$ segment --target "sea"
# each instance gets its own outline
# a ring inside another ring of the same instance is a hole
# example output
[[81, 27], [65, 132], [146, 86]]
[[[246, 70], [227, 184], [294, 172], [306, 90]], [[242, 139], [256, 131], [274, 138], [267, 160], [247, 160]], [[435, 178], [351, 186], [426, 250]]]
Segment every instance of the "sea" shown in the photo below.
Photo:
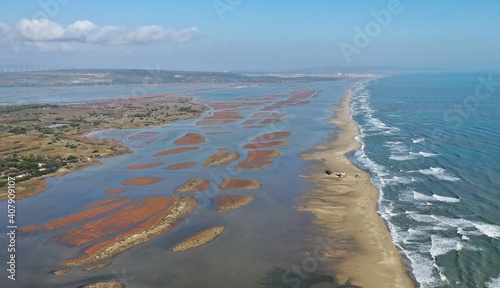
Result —
[[496, 288], [500, 286], [500, 72], [459, 73], [455, 72], [428, 72], [394, 75], [361, 82], [354, 88], [351, 106], [353, 118], [361, 128], [357, 139], [362, 145], [361, 149], [350, 154], [350, 159], [371, 174], [371, 181], [380, 191], [378, 211], [387, 223], [395, 243], [404, 255], [413, 275], [422, 287], [479, 287]]

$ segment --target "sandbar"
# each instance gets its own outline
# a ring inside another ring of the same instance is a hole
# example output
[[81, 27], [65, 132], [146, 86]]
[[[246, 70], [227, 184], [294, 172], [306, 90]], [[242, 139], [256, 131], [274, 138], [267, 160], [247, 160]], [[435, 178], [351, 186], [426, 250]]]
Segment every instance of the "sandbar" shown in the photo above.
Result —
[[219, 186], [219, 189], [224, 190], [240, 190], [238, 189], [253, 190], [258, 189], [262, 186], [261, 185], [258, 181], [254, 180], [247, 179], [231, 178], [225, 178], [221, 183]]
[[82, 270], [85, 271], [96, 271], [104, 268], [112, 264], [110, 263], [112, 262], [105, 262], [98, 264], [88, 267]]
[[230, 164], [240, 158], [240, 154], [233, 152], [222, 151], [214, 154], [210, 156], [207, 160], [202, 163], [202, 166], [206, 167], [225, 166]]
[[206, 141], [206, 138], [203, 136], [199, 134], [193, 133], [187, 133], [182, 137], [173, 142], [173, 144], [178, 145], [189, 145], [200, 144]]
[[95, 244], [83, 250], [83, 255], [82, 257], [64, 261], [64, 265], [72, 266], [98, 262], [112, 257], [136, 246], [149, 241], [170, 230], [174, 227], [194, 211], [198, 205], [198, 199], [192, 196], [182, 196], [174, 195], [172, 198], [172, 204], [161, 212], [134, 228], [110, 239]]
[[234, 167], [244, 169], [258, 170], [263, 169], [271, 165], [275, 158], [281, 155], [283, 151], [277, 150], [251, 150], [247, 152], [247, 158], [243, 161], [239, 163]]
[[244, 206], [251, 202], [254, 198], [251, 196], [229, 195], [220, 195], [212, 198], [212, 204], [217, 212], [217, 213], [222, 214], [230, 211]]
[[167, 150], [162, 151], [155, 154], [152, 156], [165, 156], [175, 154], [184, 153], [189, 151], [200, 150], [200, 147], [182, 147], [178, 148], [175, 148]]
[[175, 246], [172, 249], [173, 252], [179, 252], [188, 250], [196, 248], [206, 244], [212, 241], [216, 238], [221, 235], [224, 230], [224, 226], [216, 226], [205, 230], [195, 235], [194, 235]]
[[133, 177], [135, 178], [131, 178], [121, 183], [123, 185], [139, 186], [140, 185], [148, 185], [153, 184], [161, 180], [160, 178], [150, 177]]
[[122, 288], [126, 287], [125, 284], [119, 281], [112, 281], [108, 282], [100, 282], [84, 286], [81, 288]]
[[129, 166], [128, 165], [127, 169], [132, 170], [137, 170], [149, 168], [160, 166], [166, 163], [164, 162], [154, 162], [152, 163], [147, 163], [135, 165]]
[[291, 132], [287, 131], [281, 131], [279, 132], [273, 132], [261, 135], [261, 136], [256, 137], [251, 141], [254, 142], [271, 141], [276, 140], [285, 139], [291, 136]]
[[[308, 174], [314, 185], [310, 192], [303, 195], [301, 201], [303, 205], [298, 209], [311, 212], [314, 216], [314, 223], [322, 237], [326, 237], [339, 248], [328, 251], [325, 262], [334, 270], [340, 285], [348, 283], [357, 287], [416, 287], [409, 273], [400, 253], [393, 243], [390, 233], [382, 218], [376, 212], [379, 194], [377, 189], [371, 184], [369, 175], [355, 166], [345, 155], [350, 152], [359, 149], [360, 145], [354, 138], [359, 132], [358, 126], [350, 117], [350, 107], [351, 89], [335, 113], [336, 117], [330, 122], [341, 129], [329, 143], [317, 146], [312, 152], [304, 153], [301, 157], [315, 163], [314, 171]], [[338, 171], [345, 171], [347, 176], [341, 178], [329, 176], [323, 172], [327, 169], [334, 169]], [[350, 243], [344, 245], [339, 243]]]
[[196, 165], [196, 162], [192, 162], [190, 161], [188, 162], [182, 162], [165, 167], [166, 170], [177, 170], [190, 168]]
[[191, 178], [184, 184], [175, 191], [180, 192], [201, 192], [207, 190], [210, 184], [210, 181], [206, 179], [198, 178]]

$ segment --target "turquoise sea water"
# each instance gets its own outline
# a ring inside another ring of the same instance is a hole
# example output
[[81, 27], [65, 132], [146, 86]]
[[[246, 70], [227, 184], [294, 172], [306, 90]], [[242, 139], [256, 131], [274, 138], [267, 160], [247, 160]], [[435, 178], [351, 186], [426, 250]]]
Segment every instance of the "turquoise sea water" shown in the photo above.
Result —
[[361, 133], [357, 138], [363, 145], [362, 149], [352, 154], [351, 159], [372, 174], [372, 181], [380, 190], [379, 212], [388, 224], [395, 242], [407, 257], [417, 281], [424, 287], [500, 287], [500, 131], [500, 73], [433, 73], [392, 76], [364, 82], [355, 88], [352, 101], [353, 119], [360, 125]]

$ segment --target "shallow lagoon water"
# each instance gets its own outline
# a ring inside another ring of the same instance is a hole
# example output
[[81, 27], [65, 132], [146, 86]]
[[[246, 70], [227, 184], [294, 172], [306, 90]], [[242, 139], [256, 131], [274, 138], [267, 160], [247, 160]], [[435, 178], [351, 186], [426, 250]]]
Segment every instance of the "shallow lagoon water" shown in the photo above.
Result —
[[[48, 179], [47, 191], [18, 202], [18, 220], [21, 227], [44, 222], [72, 214], [89, 204], [112, 197], [125, 196], [140, 199], [150, 196], [181, 194], [174, 191], [190, 178], [199, 177], [211, 180], [211, 187], [203, 193], [189, 193], [201, 201], [198, 209], [174, 229], [146, 243], [133, 248], [111, 259], [111, 265], [99, 271], [86, 272], [77, 267], [70, 267], [71, 272], [61, 276], [52, 276], [49, 271], [66, 268], [61, 263], [77, 254], [82, 247], [66, 248], [51, 242], [51, 238], [65, 230], [22, 237], [19, 242], [18, 285], [44, 287], [75, 287], [101, 281], [119, 280], [132, 287], [276, 287], [298, 283], [307, 287], [315, 283], [333, 282], [334, 273], [321, 265], [310, 268], [310, 277], [301, 279], [289, 271], [294, 265], [299, 267], [318, 244], [312, 241], [311, 215], [294, 210], [298, 194], [306, 192], [309, 184], [298, 175], [307, 173], [307, 164], [300, 157], [301, 152], [327, 140], [333, 127], [324, 121], [331, 117], [331, 111], [351, 83], [347, 81], [264, 86], [227, 90], [223, 93], [205, 92], [194, 95], [199, 102], [206, 103], [224, 100], [228, 102], [251, 100], [272, 93], [289, 93], [296, 90], [312, 89], [325, 90], [316, 98], [307, 98], [312, 102], [308, 105], [275, 110], [285, 114], [283, 122], [268, 124], [261, 128], [247, 129], [240, 124], [263, 106], [251, 106], [239, 111], [246, 118], [214, 128], [201, 127], [195, 124], [199, 119], [180, 121], [163, 126], [145, 129], [106, 131], [95, 134], [94, 137], [121, 138], [135, 153], [102, 160], [102, 164], [77, 171], [62, 177]], [[291, 137], [287, 138], [288, 145], [269, 149], [278, 149], [284, 152], [269, 167], [262, 170], [235, 169], [235, 165], [247, 157], [243, 146], [256, 136], [276, 131], [291, 131]], [[173, 246], [191, 235], [215, 225], [225, 225], [224, 234], [208, 244], [193, 250], [177, 253], [169, 251]], [[210, 202], [211, 196], [231, 194], [254, 196], [254, 201], [243, 207], [221, 215], [216, 213]], [[187, 133], [198, 133], [206, 137], [207, 142], [195, 146], [202, 149], [174, 155], [155, 157], [155, 153], [180, 146], [171, 143]], [[221, 147], [241, 154], [241, 159], [225, 167], [202, 167], [201, 163]], [[221, 191], [217, 188], [223, 177], [254, 179], [263, 184], [259, 190]], [[154, 184], [143, 186], [127, 186], [120, 184], [131, 177], [157, 177], [162, 180]], [[181, 170], [164, 170], [166, 166], [185, 161], [197, 161], [194, 167]], [[138, 170], [127, 170], [128, 166], [159, 161], [166, 162], [161, 166]], [[146, 132], [159, 132], [135, 141], [131, 136]], [[111, 188], [124, 189], [124, 193], [109, 195], [102, 192]], [[232, 132], [228, 134], [213, 135], [204, 132]]]

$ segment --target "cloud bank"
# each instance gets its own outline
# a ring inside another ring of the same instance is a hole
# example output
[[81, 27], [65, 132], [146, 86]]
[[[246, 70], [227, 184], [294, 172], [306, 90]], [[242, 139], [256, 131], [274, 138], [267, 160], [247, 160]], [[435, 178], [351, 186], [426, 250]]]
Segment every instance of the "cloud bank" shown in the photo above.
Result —
[[137, 45], [141, 45], [162, 42], [170, 42], [181, 45], [199, 37], [202, 35], [199, 29], [194, 27], [178, 30], [153, 25], [149, 26], [143, 26], [133, 29], [120, 26], [99, 26], [88, 20], [79, 20], [67, 26], [65, 26], [47, 19], [24, 19], [12, 27], [4, 23], [0, 23], [0, 35], [8, 36], [9, 39], [14, 39], [28, 45], [30, 44], [40, 48], [55, 44], [62, 47], [68, 47], [71, 42], [108, 46]]

